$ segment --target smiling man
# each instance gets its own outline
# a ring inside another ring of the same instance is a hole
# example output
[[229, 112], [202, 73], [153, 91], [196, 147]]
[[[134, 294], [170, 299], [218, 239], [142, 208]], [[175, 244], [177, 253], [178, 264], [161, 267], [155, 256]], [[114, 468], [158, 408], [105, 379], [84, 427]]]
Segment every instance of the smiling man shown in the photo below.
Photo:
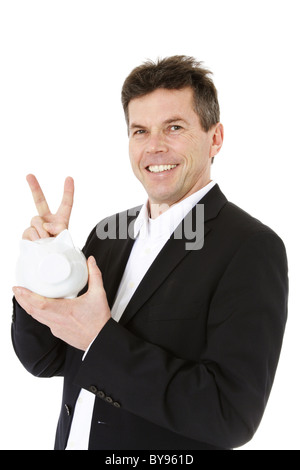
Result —
[[[128, 128], [130, 160], [134, 173], [146, 190], [147, 200], [144, 205], [106, 219], [106, 225], [113, 221], [124, 235], [124, 225], [133, 227], [133, 237], [100, 237], [99, 225], [92, 230], [83, 250], [88, 259], [89, 276], [88, 287], [75, 299], [47, 299], [20, 287], [15, 288], [12, 334], [15, 351], [26, 368], [36, 376], [47, 377], [59, 375], [64, 377], [63, 397], [55, 444], [56, 449], [99, 449], [200, 450], [229, 449], [243, 445], [252, 438], [262, 418], [274, 379], [286, 323], [288, 287], [286, 252], [282, 240], [269, 228], [227, 200], [217, 184], [211, 180], [211, 163], [221, 148], [223, 140], [223, 127], [220, 120], [217, 92], [207, 70], [192, 57], [176, 56], [153, 62], [149, 61], [134, 69], [123, 84], [122, 101]], [[56, 235], [68, 227], [73, 201], [74, 184], [71, 178], [66, 179], [62, 203], [56, 214], [51, 213], [36, 178], [29, 174], [28, 179], [38, 212], [22, 236], [30, 241]], [[204, 208], [203, 243], [196, 249], [188, 249], [185, 231], [180, 238], [174, 235], [189, 217], [198, 231], [196, 214], [200, 206]]]
[[179, 202], [204, 187], [210, 180], [210, 172], [211, 160], [221, 148], [223, 137], [223, 125], [217, 122], [207, 132], [203, 130], [198, 114], [194, 111], [194, 91], [190, 86], [178, 90], [158, 89], [144, 96], [133, 99], [129, 102], [128, 110], [129, 118], [129, 147], [131, 163], [134, 173], [146, 189], [150, 204], [165, 204], [169, 206]]

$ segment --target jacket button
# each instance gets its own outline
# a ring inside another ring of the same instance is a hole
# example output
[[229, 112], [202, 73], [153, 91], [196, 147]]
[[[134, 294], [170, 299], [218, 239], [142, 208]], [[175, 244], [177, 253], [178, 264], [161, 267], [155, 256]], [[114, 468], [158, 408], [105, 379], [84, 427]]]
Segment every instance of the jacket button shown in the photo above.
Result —
[[120, 408], [121, 407], [120, 403], [116, 402], [113, 402], [113, 404], [116, 408]]
[[101, 398], [102, 399], [106, 398], [105, 397], [105, 393], [104, 392], [100, 390], [101, 391], [99, 391], [96, 393], [97, 397]]
[[113, 401], [114, 400], [110, 397], [108, 395], [105, 399], [108, 403], [112, 403]]
[[92, 384], [89, 388], [89, 391], [92, 393], [96, 394], [98, 391], [97, 387], [93, 385]]

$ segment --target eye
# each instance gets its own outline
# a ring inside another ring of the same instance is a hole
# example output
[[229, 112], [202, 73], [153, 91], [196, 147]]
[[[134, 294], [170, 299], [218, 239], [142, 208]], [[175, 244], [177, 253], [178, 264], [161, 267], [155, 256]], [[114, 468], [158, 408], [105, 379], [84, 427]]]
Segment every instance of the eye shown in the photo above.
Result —
[[172, 125], [170, 128], [171, 131], [177, 131], [181, 129], [182, 129], [182, 127], [178, 125]]
[[145, 133], [146, 131], [143, 129], [139, 129], [135, 131], [133, 135], [141, 135]]

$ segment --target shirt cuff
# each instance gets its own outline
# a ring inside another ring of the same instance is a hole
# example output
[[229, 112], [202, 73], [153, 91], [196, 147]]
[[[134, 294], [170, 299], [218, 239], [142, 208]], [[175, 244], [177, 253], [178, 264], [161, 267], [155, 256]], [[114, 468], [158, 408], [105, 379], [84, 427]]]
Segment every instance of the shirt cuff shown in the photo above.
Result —
[[84, 353], [82, 359], [83, 362], [90, 348], [95, 340], [97, 336], [91, 341], [91, 342]]

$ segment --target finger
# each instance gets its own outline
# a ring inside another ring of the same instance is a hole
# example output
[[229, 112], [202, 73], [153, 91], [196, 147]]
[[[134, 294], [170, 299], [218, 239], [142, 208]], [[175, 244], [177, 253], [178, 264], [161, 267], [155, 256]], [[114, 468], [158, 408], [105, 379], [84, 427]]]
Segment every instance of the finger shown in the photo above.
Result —
[[44, 297], [40, 296], [25, 288], [21, 287], [13, 287], [13, 292], [18, 303], [27, 313], [35, 318], [38, 311], [44, 308], [44, 303], [46, 299]]
[[40, 238], [35, 228], [33, 227], [29, 227], [23, 232], [22, 239], [24, 240], [35, 241], [39, 239], [41, 239]]
[[44, 222], [43, 227], [47, 232], [53, 236], [57, 236], [59, 234], [64, 230], [68, 227], [67, 226], [66, 224], [58, 223], [45, 223]]
[[67, 222], [68, 223], [69, 221], [73, 205], [74, 195], [74, 182], [73, 178], [69, 177], [67, 177], [64, 184], [64, 191], [62, 200], [59, 208], [57, 212], [57, 214], [63, 217]]
[[26, 178], [31, 190], [36, 207], [39, 215], [42, 217], [49, 214], [50, 212], [48, 205], [42, 190], [35, 176], [31, 174], [29, 174]]
[[100, 270], [98, 267], [94, 257], [90, 256], [88, 259], [88, 283], [89, 289], [88, 287], [89, 292], [94, 291], [101, 289], [105, 289], [103, 287], [102, 275]]
[[49, 233], [44, 227], [44, 222], [42, 218], [38, 216], [34, 216], [31, 221], [31, 225], [36, 231], [40, 239], [41, 238], [49, 238]]
[[[50, 327], [50, 325], [58, 319], [60, 314], [66, 310], [65, 308], [60, 308], [62, 307], [58, 301], [58, 299], [50, 299], [42, 296], [33, 292], [28, 289], [17, 286], [13, 286], [13, 292], [17, 301], [22, 308], [31, 316], [38, 321]], [[65, 299], [60, 301], [65, 303]]]

